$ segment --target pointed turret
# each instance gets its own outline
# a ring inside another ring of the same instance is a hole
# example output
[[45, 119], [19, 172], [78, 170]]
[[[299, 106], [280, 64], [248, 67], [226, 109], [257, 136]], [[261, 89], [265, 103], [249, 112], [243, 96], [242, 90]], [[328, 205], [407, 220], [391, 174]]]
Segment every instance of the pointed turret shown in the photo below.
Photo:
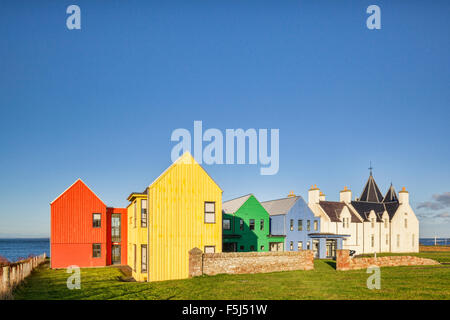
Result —
[[384, 198], [382, 202], [386, 203], [387, 202], [398, 202], [398, 198], [395, 190], [392, 184], [391, 185]]
[[373, 177], [372, 172], [370, 172], [370, 175], [368, 180], [359, 199], [359, 201], [372, 202], [381, 202], [383, 201], [383, 197]]

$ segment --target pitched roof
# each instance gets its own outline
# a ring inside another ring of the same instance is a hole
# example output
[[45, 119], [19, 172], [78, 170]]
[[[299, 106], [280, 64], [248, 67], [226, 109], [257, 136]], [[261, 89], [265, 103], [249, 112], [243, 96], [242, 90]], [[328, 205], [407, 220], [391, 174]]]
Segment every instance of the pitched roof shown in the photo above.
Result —
[[320, 201], [319, 204], [320, 206], [330, 219], [331, 222], [340, 222], [342, 221], [338, 218], [344, 208], [346, 207], [348, 208], [351, 215], [351, 222], [356, 223], [362, 222], [358, 218], [352, 211], [344, 202], [326, 201]]
[[382, 202], [391, 202], [398, 201], [398, 198], [394, 188], [392, 184], [391, 185], [384, 198]]
[[294, 197], [290, 197], [262, 202], [261, 203], [266, 210], [271, 216], [274, 215], [278, 215], [287, 214], [291, 208], [301, 196], [296, 196]]
[[70, 189], [76, 185], [76, 184], [81, 183], [81, 185], [88, 189], [92, 194], [106, 206], [102, 200], [94, 193], [80, 177], [79, 179], [78, 179], [64, 191], [51, 202], [50, 201], [50, 205], [52, 204], [57, 200], [64, 194], [70, 190]]
[[377, 220], [381, 221], [381, 217], [385, 210], [387, 212], [391, 221], [398, 208], [399, 204], [398, 202], [380, 203], [373, 202], [357, 201], [352, 201], [351, 204], [364, 220], [368, 222], [368, 216], [371, 210], [375, 212], [377, 216]]
[[243, 196], [233, 199], [223, 202], [222, 207], [223, 212], [227, 213], [228, 214], [232, 214], [239, 210], [239, 209], [252, 195], [253, 194], [249, 194], [244, 196]]
[[359, 201], [374, 202], [382, 202], [383, 198], [382, 194], [379, 189], [371, 173], [359, 199]]

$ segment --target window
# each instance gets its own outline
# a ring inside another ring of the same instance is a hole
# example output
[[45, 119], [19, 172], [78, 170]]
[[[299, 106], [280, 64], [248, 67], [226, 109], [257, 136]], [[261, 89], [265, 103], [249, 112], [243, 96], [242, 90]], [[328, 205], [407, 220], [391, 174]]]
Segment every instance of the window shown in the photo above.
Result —
[[293, 251], [293, 241], [290, 241], [290, 251]]
[[145, 199], [141, 199], [141, 226], [142, 228], [146, 228], [147, 226], [147, 200]]
[[292, 219], [290, 219], [290, 231], [293, 231], [294, 229], [294, 220]]
[[397, 238], [397, 247], [401, 246], [400, 245], [400, 236], [398, 233]]
[[207, 253], [215, 253], [215, 246], [205, 246], [204, 248], [204, 252]]
[[264, 221], [262, 218], [260, 221], [260, 230], [264, 230]]
[[136, 244], [133, 244], [133, 253], [134, 253], [133, 255], [134, 259], [133, 270], [136, 271], [137, 261], [137, 253]]
[[136, 228], [137, 224], [137, 199], [134, 203], [134, 217], [133, 215], [134, 223], [134, 228]]
[[99, 213], [93, 213], [93, 228], [101, 228], [101, 214]]
[[255, 251], [255, 246], [253, 245], [250, 246], [250, 251]]
[[307, 244], [307, 250], [310, 250], [310, 241], [308, 241]]
[[404, 219], [404, 227], [407, 228], [407, 219]]
[[147, 270], [147, 245], [141, 245], [141, 272], [146, 272]]
[[390, 244], [389, 243], [389, 236], [390, 235], [386, 234], [386, 245]]
[[243, 219], [240, 219], [240, 230], [244, 230], [244, 223]]
[[298, 220], [298, 231], [302, 231], [303, 229], [303, 225], [302, 220]]
[[307, 231], [310, 231], [311, 227], [311, 221], [309, 220], [307, 220]]
[[416, 246], [415, 245], [415, 234], [412, 234], [412, 247]]
[[242, 244], [240, 247], [241, 252], [242, 251], [244, 251], [244, 246]]
[[373, 218], [371, 218], [371, 227], [374, 228], [375, 226], [375, 219]]
[[205, 202], [204, 205], [204, 217], [205, 223], [215, 223], [215, 202]]
[[371, 246], [373, 249], [374, 245], [374, 235], [371, 235]]
[[388, 228], [388, 221], [386, 218], [384, 221], [384, 227], [387, 228]]
[[255, 228], [255, 221], [254, 219], [250, 219], [249, 222], [249, 228], [250, 230], [254, 230]]
[[303, 242], [302, 241], [298, 241], [298, 251], [304, 250], [303, 249]]
[[317, 231], [318, 229], [318, 221], [316, 220], [314, 220], [314, 231]]
[[92, 257], [95, 258], [100, 258], [101, 256], [101, 244], [97, 243], [94, 243], [92, 246]]
[[121, 240], [121, 215], [119, 214], [112, 214], [111, 217], [111, 238], [112, 242], [120, 242]]
[[229, 219], [224, 219], [223, 222], [223, 230], [231, 230], [231, 220]]
[[260, 248], [261, 251], [264, 251], [265, 249], [264, 245], [261, 245]]

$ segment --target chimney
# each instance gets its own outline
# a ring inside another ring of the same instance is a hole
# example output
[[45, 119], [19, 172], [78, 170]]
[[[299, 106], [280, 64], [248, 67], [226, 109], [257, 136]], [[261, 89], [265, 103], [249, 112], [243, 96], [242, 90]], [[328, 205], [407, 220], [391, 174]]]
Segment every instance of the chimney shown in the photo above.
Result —
[[320, 192], [319, 197], [320, 202], [321, 201], [325, 201], [325, 194], [322, 192]]
[[295, 197], [296, 196], [294, 192], [294, 191], [291, 190], [288, 195], [287, 197], [290, 198], [291, 197]]
[[341, 202], [345, 202], [347, 203], [351, 202], [352, 197], [352, 193], [350, 189], [349, 189], [345, 186], [343, 190], [340, 191], [340, 200]]
[[404, 186], [401, 191], [399, 193], [399, 203], [402, 204], [409, 204], [409, 192], [405, 190], [407, 189]]
[[308, 204], [315, 204], [319, 203], [320, 191], [320, 189], [316, 187], [318, 186], [316, 185], [312, 185], [308, 192]]

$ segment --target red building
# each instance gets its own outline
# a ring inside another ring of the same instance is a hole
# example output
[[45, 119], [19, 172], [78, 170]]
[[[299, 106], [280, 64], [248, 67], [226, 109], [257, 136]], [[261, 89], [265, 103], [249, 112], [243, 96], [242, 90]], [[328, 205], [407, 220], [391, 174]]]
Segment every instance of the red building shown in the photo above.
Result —
[[76, 265], [80, 267], [96, 267], [114, 264], [127, 264], [127, 209], [107, 207], [103, 202], [82, 180], [78, 180], [59, 196], [50, 204], [51, 210], [51, 223], [50, 252], [52, 268], [65, 268], [71, 265]]

